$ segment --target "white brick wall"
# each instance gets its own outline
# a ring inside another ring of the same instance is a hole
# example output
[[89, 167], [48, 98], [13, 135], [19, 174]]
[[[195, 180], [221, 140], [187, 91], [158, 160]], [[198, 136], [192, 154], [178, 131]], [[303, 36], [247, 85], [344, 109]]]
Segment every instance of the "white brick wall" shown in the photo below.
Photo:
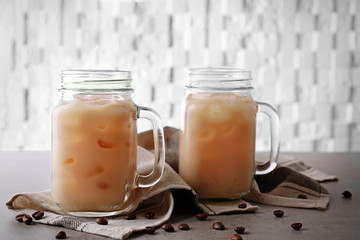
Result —
[[[96, 0], [0, 0], [0, 150], [50, 150], [50, 112], [57, 100], [57, 91], [60, 70], [67, 68], [112, 68], [133, 70], [135, 92], [133, 96], [137, 104], [150, 106], [160, 113], [165, 125], [180, 127], [180, 105], [184, 91], [183, 87], [187, 67], [223, 65], [250, 69], [253, 75], [256, 99], [274, 105], [280, 113], [282, 130], [281, 149], [285, 151], [360, 151], [360, 0], [242, 0], [168, 0], [146, 1]], [[258, 141], [257, 148], [263, 151], [269, 147], [267, 118], [259, 117]]]

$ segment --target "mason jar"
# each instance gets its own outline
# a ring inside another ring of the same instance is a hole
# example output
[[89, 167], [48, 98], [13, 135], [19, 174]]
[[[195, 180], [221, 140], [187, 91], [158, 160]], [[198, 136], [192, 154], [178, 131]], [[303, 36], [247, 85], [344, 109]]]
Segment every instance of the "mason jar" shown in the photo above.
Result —
[[[186, 86], [186, 92], [182, 107], [182, 119], [180, 135], [180, 145], [179, 172], [181, 176], [195, 191], [200, 199], [234, 199], [241, 198], [250, 191], [254, 182], [254, 174], [264, 174], [273, 170], [276, 166], [276, 162], [279, 150], [279, 119], [275, 109], [268, 104], [255, 101], [252, 96], [251, 71], [232, 68], [190, 68]], [[271, 151], [268, 161], [260, 164], [255, 163], [256, 117], [259, 112], [265, 113], [270, 118], [271, 134]]]
[[[164, 167], [164, 137], [162, 123], [158, 114], [149, 108], [137, 106], [132, 100], [131, 95], [134, 91], [131, 86], [131, 75], [130, 71], [104, 70], [64, 70], [61, 75], [60, 100], [57, 106], [53, 109], [52, 116], [51, 182], [51, 193], [54, 200], [64, 211], [72, 215], [81, 216], [107, 216], [116, 215], [130, 208], [134, 198], [136, 189], [153, 186], [161, 178]], [[137, 173], [137, 132], [136, 121], [139, 117], [147, 119], [152, 122], [155, 147], [155, 158], [153, 172], [145, 177]]]

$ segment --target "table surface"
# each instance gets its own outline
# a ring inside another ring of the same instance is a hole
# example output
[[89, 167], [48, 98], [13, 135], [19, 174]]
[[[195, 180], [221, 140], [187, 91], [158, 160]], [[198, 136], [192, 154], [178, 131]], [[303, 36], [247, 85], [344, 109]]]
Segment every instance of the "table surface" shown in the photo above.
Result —
[[[159, 228], [154, 235], [139, 233], [133, 234], [130, 239], [229, 239], [234, 234], [233, 227], [241, 225], [246, 227], [246, 233], [242, 235], [244, 239], [308, 239], [360, 239], [360, 153], [289, 153], [305, 163], [329, 174], [339, 176], [339, 181], [321, 183], [330, 192], [331, 198], [328, 210], [302, 209], [281, 207], [259, 204], [260, 208], [256, 213], [235, 214], [211, 216], [205, 221], [198, 221], [194, 216], [196, 210], [186, 207], [175, 200], [175, 208], [169, 223], [177, 227], [181, 223], [189, 223], [191, 231], [183, 231], [177, 230], [173, 233], [168, 233]], [[7, 208], [5, 204], [15, 193], [41, 191], [50, 188], [50, 152], [0, 152], [0, 238], [9, 240], [16, 239], [54, 239], [58, 231], [65, 230], [69, 239], [110, 239], [105, 237], [98, 236], [59, 227], [39, 224], [29, 226], [15, 221], [14, 216]], [[212, 229], [212, 224], [217, 221], [223, 222], [226, 228], [224, 231], [217, 231]], [[303, 228], [299, 231], [292, 230], [290, 226], [294, 222], [303, 222]], [[286, 214], [281, 218], [275, 218], [272, 213], [275, 209], [282, 209]], [[352, 199], [344, 199], [341, 194], [345, 189], [353, 193]]]

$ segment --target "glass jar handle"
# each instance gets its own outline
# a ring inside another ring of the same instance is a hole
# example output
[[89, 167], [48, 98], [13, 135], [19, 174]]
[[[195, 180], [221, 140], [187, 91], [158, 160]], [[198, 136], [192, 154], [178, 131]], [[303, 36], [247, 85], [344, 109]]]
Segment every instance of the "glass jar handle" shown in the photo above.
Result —
[[162, 123], [160, 116], [154, 110], [145, 107], [137, 106], [137, 118], [143, 118], [148, 120], [152, 123], [154, 142], [154, 149], [155, 159], [154, 166], [152, 172], [147, 175], [139, 175], [139, 179], [138, 186], [141, 187], [150, 187], [156, 184], [160, 179], [162, 175], [164, 170], [165, 156], [165, 150], [164, 135]]
[[272, 171], [276, 168], [279, 151], [280, 143], [280, 127], [279, 118], [277, 113], [275, 109], [270, 105], [266, 103], [261, 102], [257, 102], [258, 108], [258, 112], [264, 113], [269, 117], [270, 121], [270, 127], [271, 143], [270, 158], [267, 162], [260, 164], [256, 165], [256, 174], [259, 175], [266, 174]]

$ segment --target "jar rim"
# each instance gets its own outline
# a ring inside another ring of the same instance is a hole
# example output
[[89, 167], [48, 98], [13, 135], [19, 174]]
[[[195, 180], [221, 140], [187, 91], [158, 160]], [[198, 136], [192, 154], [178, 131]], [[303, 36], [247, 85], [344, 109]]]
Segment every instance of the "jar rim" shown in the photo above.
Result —
[[189, 76], [197, 76], [201, 75], [212, 76], [222, 76], [230, 78], [234, 80], [251, 80], [251, 71], [246, 69], [235, 68], [225, 67], [210, 67], [206, 68], [189, 68]]
[[95, 69], [66, 69], [61, 71], [61, 79], [59, 91], [62, 92], [66, 92], [89, 93], [93, 92], [95, 93], [99, 92], [103, 93], [110, 92], [112, 93], [115, 92], [134, 91], [131, 87], [132, 78], [131, 77], [131, 71], [121, 70]]
[[251, 79], [251, 71], [246, 69], [235, 68], [227, 67], [207, 67], [205, 68], [189, 68], [187, 81], [185, 87], [190, 89], [209, 90], [218, 90], [222, 91], [235, 90], [252, 90]]
[[96, 69], [66, 69], [61, 71], [61, 77], [62, 79], [67, 78], [71, 78], [71, 77], [91, 79], [98, 80], [104, 79], [123, 80], [131, 80], [131, 71], [121, 70]]

